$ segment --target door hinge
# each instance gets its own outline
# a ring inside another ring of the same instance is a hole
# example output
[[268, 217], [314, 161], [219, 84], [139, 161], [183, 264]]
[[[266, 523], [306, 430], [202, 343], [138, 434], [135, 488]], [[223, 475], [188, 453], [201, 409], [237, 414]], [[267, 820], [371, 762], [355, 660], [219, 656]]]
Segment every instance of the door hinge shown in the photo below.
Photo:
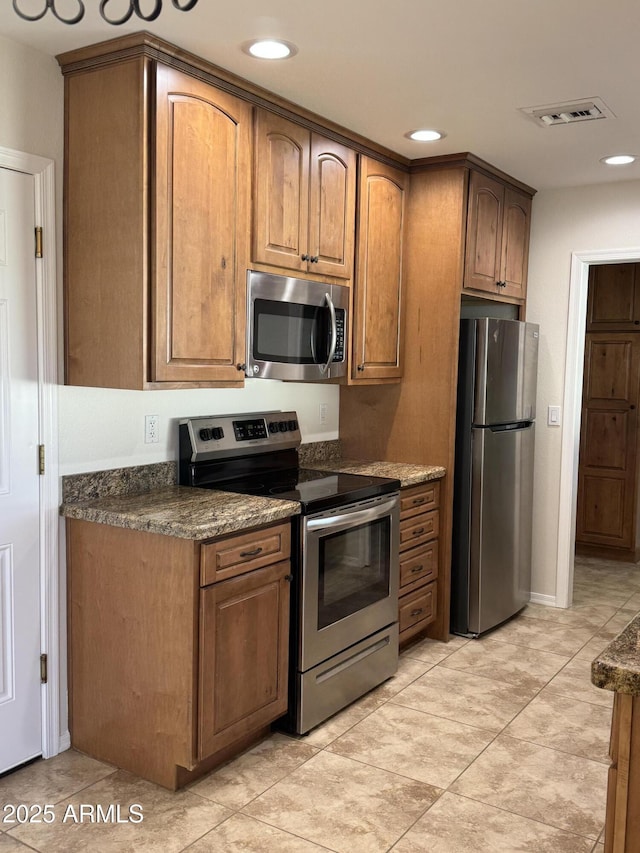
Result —
[[44, 475], [45, 471], [45, 445], [42, 444], [38, 446], [39, 470], [39, 475]]
[[38, 226], [35, 229], [35, 258], [43, 258], [43, 231], [42, 227]]
[[41, 654], [40, 659], [40, 676], [42, 684], [46, 684], [48, 680], [48, 654]]

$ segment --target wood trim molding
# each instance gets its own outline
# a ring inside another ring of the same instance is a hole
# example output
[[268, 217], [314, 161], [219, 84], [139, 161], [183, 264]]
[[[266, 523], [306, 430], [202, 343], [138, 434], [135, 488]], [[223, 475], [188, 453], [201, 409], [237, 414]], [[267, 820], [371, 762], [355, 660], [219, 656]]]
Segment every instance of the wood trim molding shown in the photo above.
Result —
[[452, 168], [466, 166], [506, 182], [532, 197], [537, 191], [469, 152], [452, 154], [411, 160], [299, 105], [275, 94], [253, 83], [145, 31], [141, 31], [60, 54], [56, 58], [65, 76], [88, 69], [143, 56], [160, 62], [198, 78], [256, 106], [270, 111], [305, 128], [388, 165], [410, 173], [417, 173], [432, 169]]
[[308, 110], [174, 45], [143, 31], [60, 54], [56, 57], [64, 75], [68, 75], [88, 69], [143, 56], [153, 59], [198, 78], [254, 105], [270, 111], [337, 142], [395, 167], [409, 171], [410, 160]]
[[443, 155], [427, 158], [423, 158], [410, 161], [410, 170], [412, 174], [436, 169], [464, 167], [471, 168], [488, 176], [497, 178], [512, 185], [531, 197], [537, 193], [535, 189], [521, 182], [473, 154], [469, 152], [464, 153]]

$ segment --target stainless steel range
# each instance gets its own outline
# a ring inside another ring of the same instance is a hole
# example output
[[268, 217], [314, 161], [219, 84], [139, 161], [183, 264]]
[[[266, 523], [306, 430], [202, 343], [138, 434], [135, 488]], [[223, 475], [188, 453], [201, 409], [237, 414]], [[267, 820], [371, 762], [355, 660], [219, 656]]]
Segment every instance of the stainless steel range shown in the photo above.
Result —
[[296, 412], [270, 412], [193, 418], [179, 422], [179, 484], [297, 501], [302, 513], [292, 521], [293, 544], [292, 621], [290, 652], [289, 713], [281, 722], [286, 729], [303, 734], [392, 675], [398, 667], [398, 616], [399, 486], [398, 480], [300, 468], [298, 457], [301, 435]]

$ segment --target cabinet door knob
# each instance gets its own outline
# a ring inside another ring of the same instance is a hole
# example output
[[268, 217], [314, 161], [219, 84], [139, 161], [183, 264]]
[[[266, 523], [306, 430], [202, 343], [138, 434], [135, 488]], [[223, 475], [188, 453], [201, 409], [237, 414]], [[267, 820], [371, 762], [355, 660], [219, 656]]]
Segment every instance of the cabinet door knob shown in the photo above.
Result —
[[293, 575], [291, 574], [289, 574], [284, 576], [284, 580], [288, 582], [292, 582], [293, 580]]
[[237, 370], [243, 372], [246, 370], [246, 363], [238, 363], [236, 366]]
[[365, 365], [363, 364], [361, 364], [357, 366], [357, 370], [360, 371], [364, 371], [365, 367]]
[[319, 256], [311, 256], [309, 259], [311, 263], [318, 263], [319, 259]]
[[310, 256], [307, 254], [303, 254], [302, 253], [301, 258], [303, 261], [307, 261], [311, 260]]

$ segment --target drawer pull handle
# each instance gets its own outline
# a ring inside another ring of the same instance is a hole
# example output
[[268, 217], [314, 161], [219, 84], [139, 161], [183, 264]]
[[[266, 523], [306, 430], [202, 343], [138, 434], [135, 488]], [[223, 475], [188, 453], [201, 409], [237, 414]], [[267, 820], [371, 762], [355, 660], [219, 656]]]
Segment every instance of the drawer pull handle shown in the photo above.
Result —
[[419, 505], [425, 502], [425, 498], [423, 497], [418, 497], [420, 498], [415, 498], [412, 502], [414, 506], [417, 505]]
[[421, 565], [416, 566], [411, 569], [411, 574], [416, 574], [422, 571], [424, 567], [423, 564], [419, 564]]
[[250, 551], [246, 551], [240, 552], [240, 557], [243, 558], [253, 557], [259, 555], [263, 551], [263, 547], [258, 547]]
[[418, 608], [420, 609], [415, 609], [410, 613], [411, 617], [415, 617], [418, 616], [423, 613], [424, 608]]
[[419, 527], [421, 528], [414, 529], [412, 533], [413, 536], [418, 536], [425, 532], [425, 528], [423, 527]]

